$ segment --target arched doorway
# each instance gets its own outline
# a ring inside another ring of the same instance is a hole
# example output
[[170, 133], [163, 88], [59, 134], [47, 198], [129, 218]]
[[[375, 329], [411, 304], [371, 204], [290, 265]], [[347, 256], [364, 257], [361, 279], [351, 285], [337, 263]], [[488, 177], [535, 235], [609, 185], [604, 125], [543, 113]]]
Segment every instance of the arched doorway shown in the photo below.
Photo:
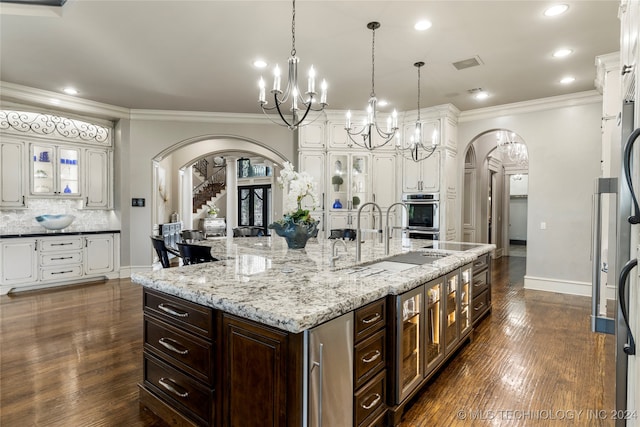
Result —
[[[526, 244], [526, 218], [527, 212], [526, 199], [527, 193], [523, 192], [521, 184], [527, 182], [528, 172], [528, 158], [525, 141], [516, 133], [507, 129], [492, 129], [477, 135], [469, 144], [465, 152], [464, 175], [463, 181], [462, 226], [464, 241], [496, 244], [496, 256], [509, 255], [511, 240]], [[508, 135], [511, 146], [499, 146], [504, 144], [505, 135]], [[522, 183], [513, 183], [516, 176]], [[516, 239], [511, 238], [512, 233], [516, 233]], [[518, 251], [519, 256], [524, 252]]]
[[[153, 157], [153, 194], [152, 203], [153, 221], [155, 225], [169, 221], [170, 214], [174, 212], [178, 213], [186, 228], [194, 228], [194, 223], [192, 197], [193, 183], [191, 175], [191, 167], [201, 159], [212, 156], [224, 157], [228, 166], [226, 173], [227, 190], [223, 208], [227, 219], [227, 234], [237, 223], [237, 209], [238, 203], [237, 192], [238, 178], [236, 161], [241, 158], [256, 157], [267, 159], [273, 167], [272, 175], [277, 176], [281, 165], [288, 160], [282, 154], [258, 141], [235, 136], [223, 135], [208, 135], [191, 138], [177, 143]], [[270, 216], [280, 216], [282, 208], [282, 195], [277, 186], [273, 190]]]

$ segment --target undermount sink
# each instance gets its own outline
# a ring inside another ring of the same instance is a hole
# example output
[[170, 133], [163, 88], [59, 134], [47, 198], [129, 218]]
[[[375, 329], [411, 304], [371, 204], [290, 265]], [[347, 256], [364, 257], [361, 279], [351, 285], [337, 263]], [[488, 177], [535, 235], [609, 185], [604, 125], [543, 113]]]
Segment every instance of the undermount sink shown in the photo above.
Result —
[[421, 252], [409, 252], [407, 253], [399, 254], [386, 259], [385, 261], [399, 263], [404, 263], [408, 264], [421, 265], [434, 262], [442, 258], [444, 256], [440, 256]]
[[392, 256], [384, 260], [364, 264], [350, 269], [350, 274], [357, 273], [360, 277], [364, 277], [379, 274], [385, 272], [399, 272], [408, 270], [425, 264], [432, 263], [442, 258], [447, 255], [437, 255], [421, 252], [410, 252]]

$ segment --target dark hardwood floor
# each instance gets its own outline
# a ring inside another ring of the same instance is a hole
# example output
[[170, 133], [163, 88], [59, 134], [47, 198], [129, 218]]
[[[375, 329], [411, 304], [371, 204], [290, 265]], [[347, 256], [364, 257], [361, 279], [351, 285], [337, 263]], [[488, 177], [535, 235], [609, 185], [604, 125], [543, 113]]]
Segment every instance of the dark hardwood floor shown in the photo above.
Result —
[[[614, 369], [613, 337], [589, 332], [589, 298], [523, 290], [524, 258], [510, 257], [494, 262], [493, 313], [475, 329], [472, 342], [462, 348], [457, 357], [442, 370], [408, 408], [403, 418], [402, 427], [417, 426], [490, 425], [510, 426], [551, 425], [613, 425], [610, 419], [598, 419], [592, 415], [597, 410], [611, 410], [614, 405], [612, 374]], [[141, 288], [127, 280], [116, 280], [103, 283], [0, 296], [0, 427], [43, 426], [164, 426], [154, 415], [139, 408], [137, 383], [142, 379], [142, 317]], [[535, 419], [549, 417], [575, 417], [561, 420]]]

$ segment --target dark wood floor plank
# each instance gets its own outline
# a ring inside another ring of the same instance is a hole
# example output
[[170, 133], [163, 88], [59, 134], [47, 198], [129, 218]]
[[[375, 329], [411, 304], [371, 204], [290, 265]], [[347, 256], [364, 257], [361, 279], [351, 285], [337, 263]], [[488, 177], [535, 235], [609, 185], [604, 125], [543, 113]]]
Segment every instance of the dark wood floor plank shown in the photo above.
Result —
[[[589, 333], [589, 298], [523, 290], [525, 258], [502, 258], [494, 263], [493, 312], [474, 330], [472, 342], [462, 348], [456, 358], [441, 371], [407, 409], [402, 422], [403, 427], [415, 426], [498, 425], [502, 426], [573, 425], [611, 426], [611, 421], [582, 418], [573, 422], [495, 419], [491, 420], [460, 420], [457, 411], [483, 411], [483, 415], [511, 410], [609, 410], [613, 408], [613, 337]], [[43, 426], [123, 426], [142, 427], [165, 426], [152, 414], [139, 408], [137, 387], [142, 375], [142, 292], [139, 286], [125, 279], [68, 288], [60, 288], [0, 297], [0, 427]]]

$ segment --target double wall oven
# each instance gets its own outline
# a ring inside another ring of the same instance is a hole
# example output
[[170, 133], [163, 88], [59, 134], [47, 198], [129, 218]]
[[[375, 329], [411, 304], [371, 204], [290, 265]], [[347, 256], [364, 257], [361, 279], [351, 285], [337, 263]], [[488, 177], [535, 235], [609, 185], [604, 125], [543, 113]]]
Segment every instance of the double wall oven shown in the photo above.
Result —
[[403, 193], [402, 202], [406, 204], [408, 208], [407, 210], [402, 209], [403, 215], [403, 220], [402, 225], [407, 231], [409, 238], [418, 238], [434, 240], [439, 240], [439, 193]]

